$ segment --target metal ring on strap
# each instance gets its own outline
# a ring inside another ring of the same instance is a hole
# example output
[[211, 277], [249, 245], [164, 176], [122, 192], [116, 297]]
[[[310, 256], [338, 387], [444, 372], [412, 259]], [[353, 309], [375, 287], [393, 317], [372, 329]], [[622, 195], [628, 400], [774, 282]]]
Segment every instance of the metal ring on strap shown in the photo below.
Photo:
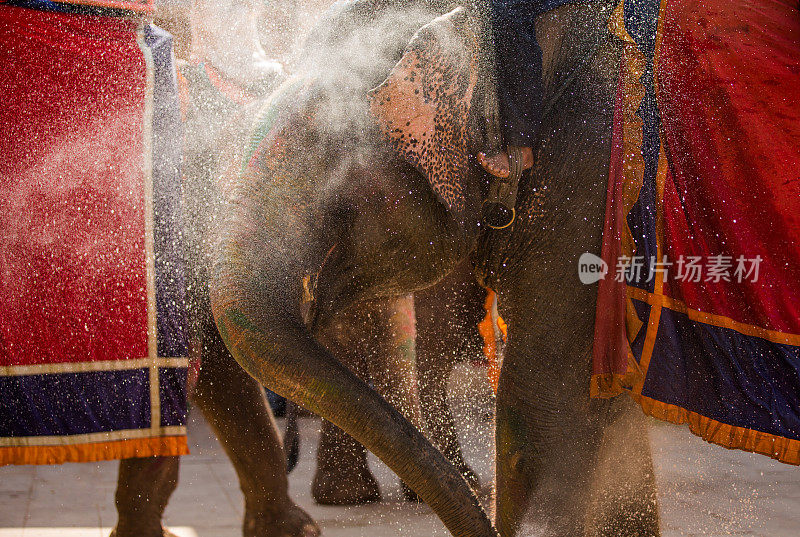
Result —
[[[520, 178], [523, 172], [523, 159], [521, 147], [509, 146], [508, 150], [509, 164], [509, 176], [504, 178], [491, 175], [488, 195], [482, 208], [484, 222], [489, 228], [497, 230], [508, 228], [514, 221], [516, 216], [515, 207]], [[500, 217], [504, 217], [508, 220], [493, 221]]]

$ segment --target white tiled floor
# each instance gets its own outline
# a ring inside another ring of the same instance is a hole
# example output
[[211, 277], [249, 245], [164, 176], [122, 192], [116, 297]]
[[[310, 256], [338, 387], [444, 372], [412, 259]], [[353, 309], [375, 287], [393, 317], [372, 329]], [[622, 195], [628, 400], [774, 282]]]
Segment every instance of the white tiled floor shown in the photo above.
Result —
[[[691, 435], [685, 428], [654, 422], [650, 429], [656, 466], [664, 537], [693, 536], [729, 536], [800, 537], [800, 468], [779, 464], [765, 457], [711, 446]], [[113, 500], [118, 462], [40, 466], [0, 467], [0, 537], [106, 537], [116, 519]], [[171, 499], [165, 517], [167, 525], [181, 537], [239, 537], [243, 503], [234, 472], [203, 420], [193, 412], [190, 427], [191, 455], [182, 459], [179, 487]], [[444, 537], [449, 534], [427, 508], [402, 503], [397, 479], [373, 457], [372, 464], [384, 492], [384, 503], [356, 508], [318, 507], [309, 498], [317, 431], [317, 420], [302, 419], [303, 451], [300, 464], [289, 480], [294, 498], [319, 522], [326, 537]], [[490, 427], [457, 396], [453, 402], [463, 417], [466, 455], [486, 483], [491, 480]], [[463, 370], [455, 393], [473, 391], [483, 386], [481, 379]]]

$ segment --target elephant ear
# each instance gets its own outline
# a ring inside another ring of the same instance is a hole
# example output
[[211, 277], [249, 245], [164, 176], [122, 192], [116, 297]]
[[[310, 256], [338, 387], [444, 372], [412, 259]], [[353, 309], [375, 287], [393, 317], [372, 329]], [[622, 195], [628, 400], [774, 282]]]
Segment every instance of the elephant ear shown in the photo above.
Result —
[[421, 28], [413, 37], [400, 60], [383, 83], [369, 92], [370, 108], [397, 152], [421, 172], [428, 180], [435, 194], [463, 224], [464, 212], [471, 201], [465, 181], [469, 160], [469, 121], [473, 98], [478, 79], [478, 41], [472, 31], [465, 10], [458, 8]]

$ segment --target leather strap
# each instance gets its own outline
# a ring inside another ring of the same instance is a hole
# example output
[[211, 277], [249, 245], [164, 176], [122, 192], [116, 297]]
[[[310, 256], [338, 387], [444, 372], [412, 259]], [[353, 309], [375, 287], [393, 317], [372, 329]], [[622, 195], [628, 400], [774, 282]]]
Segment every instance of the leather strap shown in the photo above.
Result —
[[520, 179], [523, 172], [523, 158], [521, 148], [514, 146], [508, 146], [509, 166], [509, 176], [504, 178], [491, 175], [488, 195], [483, 204], [483, 219], [487, 226], [496, 230], [508, 228], [515, 219], [515, 207]]

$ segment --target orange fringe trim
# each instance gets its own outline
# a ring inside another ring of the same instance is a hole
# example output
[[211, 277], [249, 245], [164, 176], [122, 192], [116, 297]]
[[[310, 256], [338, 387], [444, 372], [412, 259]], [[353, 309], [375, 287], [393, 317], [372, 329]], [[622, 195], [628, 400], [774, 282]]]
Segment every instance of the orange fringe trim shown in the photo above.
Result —
[[[643, 383], [644, 377], [644, 372], [639, 366], [632, 354], [628, 351], [628, 358], [627, 371], [624, 373], [610, 373], [592, 374], [590, 381], [590, 398], [610, 398], [618, 395], [625, 391], [633, 390], [635, 386], [639, 386]], [[628, 312], [632, 311], [629, 307]], [[630, 327], [630, 320], [628, 324]]]
[[730, 449], [738, 449], [764, 455], [787, 464], [800, 465], [800, 441], [763, 432], [722, 423], [689, 410], [635, 393], [625, 386], [631, 386], [629, 376], [616, 374], [593, 375], [591, 382], [591, 397], [611, 397], [625, 391], [639, 404], [646, 415], [678, 425], [688, 424], [690, 431], [708, 442]]
[[186, 435], [148, 438], [103, 442], [97, 442], [82, 444], [50, 446], [26, 446], [0, 447], [0, 465], [59, 464], [67, 462], [90, 462], [141, 457], [172, 456], [185, 455], [189, 454]]
[[709, 442], [731, 449], [738, 449], [768, 456], [781, 462], [794, 465], [800, 465], [800, 441], [763, 432], [722, 423], [677, 406], [661, 402], [632, 392], [631, 395], [640, 405], [645, 414], [666, 421], [676, 424], [688, 424], [691, 432]]

